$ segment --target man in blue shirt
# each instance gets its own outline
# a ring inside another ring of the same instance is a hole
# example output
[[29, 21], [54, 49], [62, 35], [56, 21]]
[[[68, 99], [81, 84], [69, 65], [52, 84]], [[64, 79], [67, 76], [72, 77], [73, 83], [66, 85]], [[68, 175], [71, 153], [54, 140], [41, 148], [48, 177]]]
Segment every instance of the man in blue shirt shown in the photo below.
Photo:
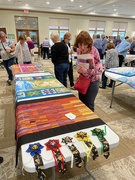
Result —
[[119, 67], [121, 67], [123, 62], [124, 62], [124, 58], [126, 57], [127, 52], [129, 49], [131, 45], [130, 40], [130, 38], [126, 40], [125, 39], [119, 44], [114, 48], [118, 51], [119, 55], [118, 54], [119, 58]]
[[102, 39], [102, 50], [101, 59], [105, 58], [104, 57], [105, 52], [106, 48], [107, 40], [105, 36], [105, 34], [103, 34], [101, 35]]

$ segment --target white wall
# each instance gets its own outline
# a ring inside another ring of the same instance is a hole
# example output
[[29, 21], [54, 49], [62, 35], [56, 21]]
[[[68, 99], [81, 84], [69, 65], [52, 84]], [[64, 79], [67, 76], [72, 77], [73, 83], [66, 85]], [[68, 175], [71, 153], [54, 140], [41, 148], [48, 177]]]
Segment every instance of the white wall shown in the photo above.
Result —
[[[0, 10], [0, 27], [4, 26], [5, 27], [6, 27], [8, 35], [9, 34], [15, 34], [16, 37], [16, 30], [15, 25], [14, 16], [25, 16], [38, 17], [39, 33], [39, 38], [40, 44], [46, 36], [47, 37], [49, 38], [49, 19], [50, 17], [59, 18], [66, 18], [70, 19], [70, 31], [72, 35], [72, 42], [70, 43], [73, 43], [75, 35], [81, 30], [85, 30], [88, 31], [89, 25], [89, 20], [105, 20], [106, 22], [106, 26], [105, 33], [107, 36], [111, 35], [112, 31], [113, 21], [124, 22], [128, 22], [128, 26], [127, 30], [126, 35], [131, 36], [134, 34], [135, 36], [135, 23], [134, 19], [130, 19], [116, 18], [108, 18], [100, 17], [75, 15], [61, 14], [46, 13], [40, 12], [33, 12], [25, 13], [22, 11], [16, 11]], [[16, 43], [16, 38], [15, 41]]]

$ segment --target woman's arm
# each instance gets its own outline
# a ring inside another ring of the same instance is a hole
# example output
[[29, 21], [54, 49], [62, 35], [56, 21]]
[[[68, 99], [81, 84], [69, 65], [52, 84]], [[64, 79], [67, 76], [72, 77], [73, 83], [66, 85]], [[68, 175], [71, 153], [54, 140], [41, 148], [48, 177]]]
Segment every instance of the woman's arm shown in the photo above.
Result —
[[82, 74], [87, 77], [91, 77], [102, 74], [102, 62], [101, 64], [99, 54], [96, 48], [94, 47], [93, 46], [90, 54], [93, 56], [94, 60], [93, 58], [94, 64], [93, 63], [94, 68], [92, 69], [87, 69], [78, 64], [77, 71], [78, 73]]

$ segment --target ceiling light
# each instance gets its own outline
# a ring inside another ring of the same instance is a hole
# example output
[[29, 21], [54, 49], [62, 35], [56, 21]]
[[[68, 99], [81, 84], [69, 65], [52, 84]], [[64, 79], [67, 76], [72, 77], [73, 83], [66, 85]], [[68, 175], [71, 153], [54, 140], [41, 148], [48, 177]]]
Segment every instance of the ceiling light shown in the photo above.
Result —
[[83, 5], [78, 6], [81, 8], [82, 6]]
[[46, 4], [50, 4], [50, 2], [46, 2]]
[[117, 9], [114, 9], [115, 12]]
[[72, 3], [74, 0], [71, 0]]

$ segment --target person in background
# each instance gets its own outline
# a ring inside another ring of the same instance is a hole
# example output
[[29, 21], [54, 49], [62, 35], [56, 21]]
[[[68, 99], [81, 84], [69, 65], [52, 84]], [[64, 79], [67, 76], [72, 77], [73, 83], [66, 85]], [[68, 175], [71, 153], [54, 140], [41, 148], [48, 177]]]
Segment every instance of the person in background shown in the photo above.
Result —
[[116, 46], [115, 49], [118, 51], [119, 55], [118, 54], [119, 58], [119, 67], [121, 67], [124, 61], [124, 59], [126, 56], [127, 52], [130, 48], [131, 44], [129, 41], [130, 41], [129, 37], [128, 39], [123, 39], [125, 40], [121, 41], [121, 43]]
[[92, 39], [93, 39], [93, 43], [97, 38], [97, 34], [93, 34]]
[[133, 38], [132, 36], [132, 41], [131, 46], [129, 50], [130, 54], [135, 54], [135, 35]]
[[15, 47], [14, 43], [10, 40], [9, 41], [6, 37], [6, 34], [2, 31], [0, 31], [0, 51], [1, 57], [3, 61], [3, 64], [6, 70], [8, 75], [8, 79], [7, 81], [8, 85], [11, 85], [13, 78], [12, 69], [11, 71], [10, 65], [11, 67], [14, 63], [15, 59], [15, 57], [10, 57], [10, 52], [14, 52], [15, 51]]
[[125, 36], [125, 40], [129, 39], [129, 36]]
[[47, 55], [47, 59], [49, 59], [49, 53], [50, 43], [48, 39], [49, 38], [45, 38], [45, 39], [42, 44], [43, 55], [43, 59], [46, 59], [46, 55]]
[[34, 43], [31, 39], [31, 37], [27, 37], [27, 42], [30, 53], [32, 48], [33, 50], [34, 46]]
[[98, 51], [100, 56], [100, 60], [102, 56], [102, 40], [100, 38], [100, 34], [99, 35], [98, 33], [96, 37], [98, 38], [93, 41], [93, 45]]
[[115, 47], [119, 44], [121, 43], [120, 35], [118, 35], [113, 41], [113, 42], [115, 46]]
[[0, 156], [0, 165], [3, 161], [3, 157]]
[[73, 70], [72, 59], [72, 55], [73, 51], [72, 51], [70, 43], [71, 37], [71, 33], [68, 32], [64, 34], [64, 38], [63, 42], [67, 45], [68, 49], [69, 57], [69, 70], [68, 75], [70, 83], [70, 88], [74, 90], [74, 83]]
[[69, 57], [68, 48], [66, 44], [60, 41], [60, 38], [58, 33], [56, 32], [52, 32], [51, 35], [51, 40], [52, 40], [54, 44], [51, 48], [51, 54], [52, 62], [54, 65], [54, 72], [57, 80], [58, 79], [66, 88], [67, 86], [67, 77], [69, 70]]
[[94, 111], [94, 102], [98, 92], [99, 88], [99, 75], [103, 74], [102, 73], [102, 64], [101, 64], [99, 55], [98, 51], [93, 45], [93, 41], [88, 32], [86, 31], [81, 31], [78, 35], [75, 40], [74, 46], [78, 48], [77, 51], [78, 54], [90, 54], [92, 58], [92, 66], [89, 66], [89, 69], [87, 69], [80, 64], [78, 62], [77, 71], [78, 73], [83, 75], [91, 79], [91, 82], [89, 87], [86, 93], [87, 94], [81, 94], [79, 91], [79, 99], [88, 107], [93, 111]]
[[[112, 43], [111, 43], [107, 44], [107, 46], [106, 57], [104, 70], [102, 74], [102, 86], [100, 86], [100, 88], [105, 89], [106, 89], [107, 81], [108, 78], [105, 76], [105, 70], [111, 68], [115, 68], [119, 66], [119, 62], [118, 53], [116, 49], [115, 51], [115, 45]], [[114, 80], [110, 80], [110, 82], [108, 86], [108, 87], [112, 87], [113, 81]]]
[[19, 36], [19, 41], [16, 46], [15, 51], [16, 56], [18, 60], [18, 64], [31, 64], [31, 59], [32, 61], [30, 52], [28, 46], [28, 45], [26, 41], [26, 36], [23, 34]]
[[101, 59], [103, 59], [105, 54], [106, 47], [107, 41], [105, 34], [103, 34], [101, 35], [102, 39], [102, 50]]

